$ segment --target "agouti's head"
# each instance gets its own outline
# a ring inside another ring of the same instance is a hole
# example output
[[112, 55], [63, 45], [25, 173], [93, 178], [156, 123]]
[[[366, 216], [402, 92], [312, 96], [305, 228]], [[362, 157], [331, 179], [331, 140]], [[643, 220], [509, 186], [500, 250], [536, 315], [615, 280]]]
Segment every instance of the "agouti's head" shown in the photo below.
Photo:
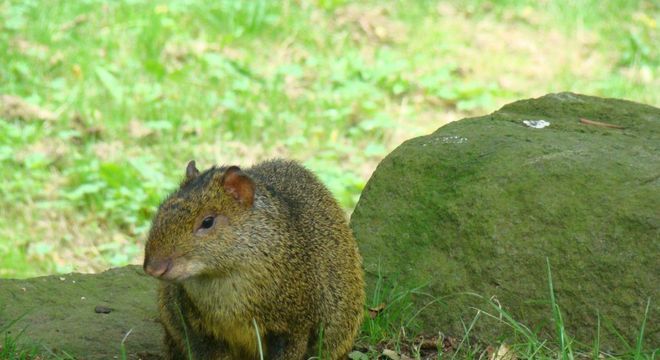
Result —
[[186, 170], [186, 177], [178, 190], [167, 198], [160, 206], [152, 222], [145, 249], [144, 270], [147, 274], [163, 280], [181, 281], [194, 276], [217, 276], [224, 272], [230, 271], [233, 264], [241, 258], [245, 247], [240, 245], [242, 239], [240, 225], [246, 222], [252, 213], [255, 193], [255, 183], [237, 166], [217, 168], [213, 167], [201, 174], [196, 167], [194, 161], [190, 161]]

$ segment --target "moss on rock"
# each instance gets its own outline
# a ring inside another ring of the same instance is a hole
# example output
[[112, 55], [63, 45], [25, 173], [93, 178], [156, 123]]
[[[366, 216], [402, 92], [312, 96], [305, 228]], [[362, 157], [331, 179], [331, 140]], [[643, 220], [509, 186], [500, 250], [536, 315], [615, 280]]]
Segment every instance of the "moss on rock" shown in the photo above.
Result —
[[56, 275], [23, 280], [0, 280], [0, 330], [15, 322], [8, 330], [7, 334], [25, 347], [38, 349], [40, 353], [68, 354], [81, 359], [110, 359], [119, 357], [122, 339], [131, 330], [124, 343], [130, 359], [159, 358], [163, 330], [157, 321], [156, 290], [157, 282], [144, 275], [142, 269], [136, 265], [108, 270], [104, 273], [93, 275], [76, 273], [64, 275]]
[[[351, 218], [351, 224], [363, 255], [369, 283], [373, 287], [378, 271], [408, 288], [426, 284], [428, 292], [442, 300], [425, 309], [420, 318], [423, 330], [461, 335], [476, 313], [474, 307], [497, 314], [492, 304], [467, 293], [476, 293], [499, 304], [515, 318], [543, 335], [553, 335], [546, 257], [550, 262], [555, 290], [569, 334], [589, 345], [594, 341], [599, 313], [603, 322], [601, 340], [605, 349], [627, 350], [617, 332], [632, 345], [642, 322], [647, 301], [652, 299], [646, 333], [646, 343], [656, 347], [659, 343], [658, 301], [660, 278], [660, 240], [660, 109], [626, 101], [560, 93], [510, 104], [490, 115], [458, 121], [442, 127], [430, 135], [406, 141], [382, 161], [368, 183]], [[490, 340], [501, 338], [509, 329], [500, 322], [482, 315], [471, 335]], [[581, 118], [623, 126], [619, 129], [583, 124]], [[550, 126], [540, 129], [525, 126], [524, 120], [546, 120]], [[420, 306], [429, 302], [427, 297], [417, 299]]]

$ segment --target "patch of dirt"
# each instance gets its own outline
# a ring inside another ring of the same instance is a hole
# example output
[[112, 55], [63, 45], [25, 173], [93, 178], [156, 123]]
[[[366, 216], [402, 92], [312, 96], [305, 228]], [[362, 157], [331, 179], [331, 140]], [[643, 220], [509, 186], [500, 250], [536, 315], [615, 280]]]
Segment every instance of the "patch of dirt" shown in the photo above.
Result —
[[72, 127], [80, 132], [80, 136], [76, 138], [76, 141], [81, 142], [85, 139], [100, 139], [105, 130], [102, 125], [94, 124], [90, 124], [89, 121], [85, 120], [81, 114], [77, 113], [73, 117], [71, 121]]
[[66, 22], [61, 25], [59, 30], [62, 32], [67, 32], [89, 21], [89, 17], [85, 14], [81, 14], [73, 19], [73, 20]]
[[[269, 54], [268, 59], [264, 59], [264, 65], [262, 71], [265, 77], [272, 77], [279, 69], [282, 65], [295, 64], [304, 64], [306, 60], [311, 57], [309, 51], [300, 46], [296, 45], [296, 37], [290, 37], [285, 40]], [[302, 66], [304, 73], [299, 75], [284, 74], [284, 92], [290, 100], [294, 100], [304, 96], [308, 93], [308, 89], [315, 81], [317, 74], [308, 71]]]
[[11, 120], [17, 119], [27, 121], [32, 120], [51, 121], [55, 121], [57, 118], [56, 114], [46, 109], [31, 104], [19, 97], [11, 95], [0, 95], [0, 118]]
[[[41, 154], [48, 160], [49, 166], [56, 163], [60, 162], [70, 151], [68, 144], [64, 141], [58, 138], [52, 137], [46, 137], [21, 149], [16, 155], [16, 159], [19, 163], [25, 161], [27, 158], [36, 154]], [[50, 180], [46, 182], [46, 186], [52, 183]]]
[[[502, 22], [495, 19], [485, 18], [478, 21], [461, 21], [460, 17], [447, 19], [447, 25], [463, 38], [466, 46], [460, 47], [457, 55], [462, 67], [468, 72], [466, 79], [491, 79], [497, 82], [499, 86], [508, 91], [525, 93], [529, 96], [541, 95], [549, 90], [543, 84], [556, 83], [556, 78], [568, 73], [584, 79], [597, 78], [601, 69], [608, 68], [613, 59], [608, 59], [602, 52], [594, 51], [597, 40], [596, 35], [586, 30], [580, 30], [569, 36], [556, 29], [544, 29], [543, 24], [547, 23], [542, 14], [527, 8], [526, 11], [511, 17], [523, 17], [536, 26], [513, 21]], [[485, 53], [491, 61], [482, 60]]]
[[403, 41], [407, 35], [407, 30], [406, 25], [391, 18], [391, 10], [381, 5], [375, 6], [367, 6], [356, 4], [351, 4], [336, 10], [334, 26], [336, 27], [350, 30], [352, 39], [357, 42], [365, 42], [363, 41], [382, 43], [395, 43]]
[[38, 43], [31, 42], [23, 38], [19, 37], [16, 37], [11, 40], [10, 45], [13, 50], [21, 54], [33, 57], [40, 59], [45, 59], [50, 49], [46, 46]]
[[217, 53], [230, 60], [239, 60], [243, 59], [245, 55], [243, 51], [239, 49], [221, 46], [220, 44], [210, 42], [200, 39], [196, 39], [192, 41], [180, 41], [174, 40], [167, 43], [164, 48], [161, 54], [161, 61], [169, 71], [175, 71], [181, 69], [190, 58], [196, 57], [198, 58], [208, 53]]
[[93, 147], [93, 151], [98, 158], [103, 161], [124, 161], [126, 153], [124, 149], [124, 143], [120, 141], [112, 141], [108, 142], [101, 142], [95, 143]]
[[129, 135], [133, 138], [138, 139], [149, 137], [154, 135], [155, 131], [147, 126], [141, 121], [137, 119], [132, 119], [127, 126], [127, 131]]

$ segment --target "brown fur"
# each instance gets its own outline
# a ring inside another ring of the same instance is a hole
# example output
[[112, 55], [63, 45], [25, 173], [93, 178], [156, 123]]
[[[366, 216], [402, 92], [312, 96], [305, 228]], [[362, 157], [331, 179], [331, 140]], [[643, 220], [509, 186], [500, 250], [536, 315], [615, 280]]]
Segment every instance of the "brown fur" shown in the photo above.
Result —
[[[322, 330], [324, 358], [333, 359], [345, 358], [351, 348], [363, 316], [364, 287], [360, 256], [343, 212], [330, 193], [313, 174], [295, 162], [274, 159], [243, 171], [236, 167], [213, 168], [199, 174], [192, 161], [186, 171], [186, 177], [179, 190], [164, 201], [154, 219], [145, 251], [145, 270], [154, 273], [153, 267], [171, 260], [171, 268], [162, 275], [163, 281], [159, 294], [161, 320], [165, 329], [165, 341], [169, 359], [187, 359], [189, 350], [194, 359], [259, 359], [255, 322], [258, 326], [266, 359], [297, 360], [317, 355], [319, 334]], [[214, 216], [215, 222], [212, 228], [202, 230], [204, 219]]]

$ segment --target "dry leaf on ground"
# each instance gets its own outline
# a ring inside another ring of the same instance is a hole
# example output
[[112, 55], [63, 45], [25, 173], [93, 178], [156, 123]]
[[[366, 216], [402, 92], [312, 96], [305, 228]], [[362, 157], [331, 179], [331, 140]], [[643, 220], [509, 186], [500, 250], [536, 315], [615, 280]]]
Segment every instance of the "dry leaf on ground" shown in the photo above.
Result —
[[580, 123], [588, 125], [598, 126], [602, 127], [618, 129], [624, 129], [624, 127], [619, 125], [602, 122], [591, 120], [584, 118], [580, 118]]
[[412, 358], [402, 353], [403, 354], [398, 354], [398, 353], [392, 350], [388, 349], [384, 349], [381, 355], [388, 359], [393, 360], [413, 360]]
[[425, 350], [437, 350], [439, 347], [439, 337], [437, 336], [426, 337], [424, 336], [419, 336], [415, 341], [415, 342], [420, 349]]
[[370, 318], [373, 319], [385, 309], [386, 305], [385, 303], [382, 303], [374, 307], [372, 307], [368, 309]]
[[514, 353], [507, 344], [501, 344], [496, 350], [490, 346], [487, 348], [488, 358], [490, 360], [518, 360]]

